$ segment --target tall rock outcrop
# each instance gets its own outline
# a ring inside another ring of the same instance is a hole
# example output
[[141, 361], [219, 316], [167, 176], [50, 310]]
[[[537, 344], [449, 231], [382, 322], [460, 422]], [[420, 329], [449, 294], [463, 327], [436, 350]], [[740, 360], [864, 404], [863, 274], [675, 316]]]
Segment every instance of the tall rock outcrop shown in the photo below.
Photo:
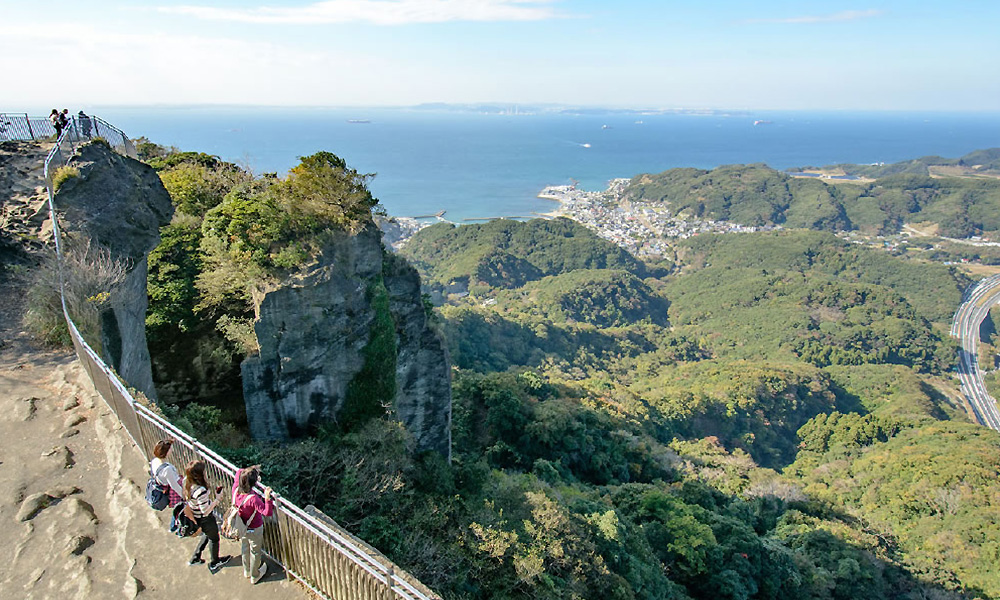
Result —
[[[442, 336], [429, 325], [418, 273], [404, 258], [388, 253], [385, 257], [384, 282], [389, 298], [389, 309], [396, 327], [397, 338], [396, 385], [396, 412], [406, 428], [415, 436], [418, 447], [437, 450], [450, 458], [451, 414], [450, 363], [446, 344]], [[441, 401], [442, 397], [448, 399], [447, 405]]]
[[242, 364], [244, 393], [251, 433], [257, 439], [286, 439], [300, 437], [321, 424], [352, 418], [373, 408], [395, 415], [413, 436], [417, 450], [435, 450], [449, 457], [451, 408], [450, 363], [445, 344], [429, 322], [423, 305], [418, 274], [401, 259], [384, 252], [379, 229], [371, 221], [355, 234], [342, 233], [327, 244], [314, 263], [277, 289], [267, 292], [259, 302], [254, 326], [260, 352]]
[[126, 267], [123, 280], [114, 287], [99, 313], [99, 344], [102, 357], [125, 381], [151, 398], [156, 398], [145, 334], [145, 320], [148, 301], [146, 288], [147, 274], [147, 254], [159, 244], [159, 229], [170, 221], [173, 211], [169, 195], [154, 170], [141, 162], [115, 153], [105, 143], [95, 142], [83, 146], [68, 164], [79, 173], [63, 182], [54, 197], [66, 247], [86, 242], [108, 251], [111, 258]]

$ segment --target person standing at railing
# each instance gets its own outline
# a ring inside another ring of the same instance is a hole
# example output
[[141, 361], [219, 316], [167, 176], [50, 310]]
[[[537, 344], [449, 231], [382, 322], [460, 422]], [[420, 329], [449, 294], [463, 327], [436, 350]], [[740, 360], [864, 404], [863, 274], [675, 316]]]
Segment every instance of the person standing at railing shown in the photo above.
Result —
[[62, 125], [63, 129], [71, 128], [73, 124], [73, 120], [68, 110], [68, 108], [64, 108], [60, 114], [60, 118]]
[[205, 473], [206, 467], [204, 462], [200, 460], [195, 460], [188, 463], [185, 470], [184, 494], [187, 501], [188, 516], [197, 523], [202, 533], [198, 544], [188, 564], [192, 566], [206, 562], [201, 557], [202, 553], [208, 544], [211, 558], [208, 564], [209, 571], [214, 574], [233, 557], [229, 555], [219, 556], [219, 545], [220, 541], [218, 524], [214, 515], [213, 511], [219, 500], [218, 493], [222, 491], [222, 486], [217, 487], [215, 500], [211, 500]]
[[91, 137], [91, 129], [92, 125], [90, 117], [84, 113], [84, 111], [80, 110], [77, 116], [77, 120], [81, 130], [83, 138], [90, 139]]
[[168, 488], [168, 506], [172, 508], [182, 501], [183, 487], [180, 476], [176, 468], [170, 463], [165, 460], [173, 444], [173, 440], [165, 439], [157, 442], [153, 449], [154, 458], [150, 461], [150, 470], [158, 484]]
[[254, 585], [261, 580], [267, 571], [267, 564], [262, 559], [262, 550], [264, 517], [273, 514], [275, 505], [271, 488], [265, 486], [263, 498], [253, 490], [259, 479], [260, 464], [237, 470], [233, 487], [233, 504], [240, 507], [239, 513], [247, 527], [247, 534], [241, 538], [242, 561], [244, 577], [250, 578]]
[[61, 136], [62, 131], [64, 127], [64, 123], [58, 110], [58, 109], [53, 108], [49, 116], [49, 119], [53, 126], [55, 130], [56, 134], [57, 141]]

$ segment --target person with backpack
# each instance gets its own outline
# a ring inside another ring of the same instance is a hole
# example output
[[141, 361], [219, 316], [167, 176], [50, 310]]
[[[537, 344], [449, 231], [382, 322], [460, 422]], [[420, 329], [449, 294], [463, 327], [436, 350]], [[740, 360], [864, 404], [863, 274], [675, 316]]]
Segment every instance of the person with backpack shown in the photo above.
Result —
[[213, 575], [233, 557], [229, 555], [219, 557], [219, 545], [220, 541], [218, 524], [214, 515], [213, 511], [219, 500], [217, 493], [221, 492], [222, 486], [217, 487], [215, 500], [211, 500], [205, 473], [206, 467], [204, 462], [200, 460], [194, 460], [187, 464], [185, 471], [184, 495], [187, 500], [187, 507], [184, 511], [196, 522], [202, 533], [198, 544], [188, 564], [192, 566], [205, 563], [201, 556], [206, 546], [209, 546], [211, 559], [207, 567]]
[[62, 129], [65, 130], [70, 128], [73, 126], [73, 122], [72, 117], [69, 113], [68, 109], [65, 108], [59, 113], [58, 117]]
[[153, 449], [154, 457], [150, 463], [150, 471], [152, 480], [158, 485], [163, 487], [168, 493], [168, 507], [172, 508], [182, 501], [183, 488], [180, 476], [176, 468], [165, 460], [173, 444], [173, 439], [165, 439], [157, 442]]
[[263, 498], [253, 490], [259, 479], [260, 464], [243, 469], [237, 469], [233, 487], [233, 505], [238, 507], [239, 518], [246, 524], [246, 534], [241, 536], [242, 563], [244, 576], [251, 579], [253, 584], [257, 583], [266, 575], [267, 565], [262, 559], [262, 550], [264, 517], [273, 515], [275, 505], [271, 488], [265, 486]]

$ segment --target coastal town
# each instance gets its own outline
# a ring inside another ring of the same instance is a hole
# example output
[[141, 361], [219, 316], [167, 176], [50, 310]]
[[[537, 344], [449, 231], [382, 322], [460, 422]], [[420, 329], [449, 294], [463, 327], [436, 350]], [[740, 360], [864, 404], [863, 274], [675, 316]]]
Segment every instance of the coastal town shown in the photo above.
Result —
[[375, 216], [376, 223], [383, 232], [383, 241], [394, 251], [399, 251], [417, 232], [433, 223], [425, 219], [421, 219], [409, 217]]
[[[537, 197], [559, 203], [552, 211], [535, 214], [542, 218], [570, 218], [595, 231], [597, 235], [614, 243], [640, 258], [654, 258], [672, 255], [675, 241], [702, 234], [745, 233], [780, 230], [782, 225], [751, 226], [732, 222], [688, 217], [673, 213], [668, 203], [636, 201], [626, 194], [630, 181], [627, 177], [610, 180], [608, 187], [602, 191], [590, 191], [580, 188], [575, 184], [546, 186]], [[944, 246], [959, 247], [997, 247], [1000, 243], [985, 238], [953, 239], [904, 225], [898, 233], [876, 234], [853, 230], [837, 232], [837, 236], [849, 243], [876, 248], [893, 254], [912, 253], [930, 257]], [[420, 230], [436, 222], [449, 222], [440, 214], [431, 217], [390, 217], [379, 220], [386, 244], [397, 251]], [[947, 253], [938, 259], [947, 264], [954, 262], [969, 264], [995, 264], [995, 260], [981, 261], [975, 256], [953, 258]], [[527, 217], [500, 217], [522, 219]]]
[[559, 185], [545, 187], [537, 197], [559, 202], [559, 208], [547, 215], [568, 217], [594, 230], [598, 235], [615, 243], [639, 257], [651, 257], [669, 254], [670, 239], [682, 239], [704, 233], [741, 233], [780, 229], [780, 226], [755, 227], [726, 221], [716, 221], [705, 219], [689, 219], [673, 214], [667, 205], [661, 203], [641, 202], [628, 199], [625, 194], [630, 181], [626, 178], [612, 179], [605, 191], [589, 191], [580, 189], [575, 185]]
[[[782, 225], [750, 226], [732, 222], [690, 218], [672, 213], [668, 204], [657, 202], [643, 202], [630, 199], [625, 195], [630, 179], [613, 179], [605, 191], [586, 191], [571, 185], [548, 186], [539, 193], [538, 197], [559, 202], [559, 207], [546, 215], [569, 217], [594, 230], [598, 235], [619, 245], [638, 257], [651, 258], [672, 254], [672, 241], [707, 233], [721, 234], [780, 230]], [[855, 231], [840, 231], [836, 235], [849, 243], [871, 247], [895, 254], [907, 252], [930, 255], [944, 246], [997, 247], [1000, 243], [978, 236], [967, 239], [957, 239], [939, 236], [935, 233], [920, 230], [905, 224], [900, 232], [882, 235]], [[956, 262], [966, 264], [979, 264], [984, 261], [974, 258], [958, 258]], [[951, 258], [943, 258], [944, 264], [953, 264]]]
[[[780, 226], [755, 227], [729, 222], [704, 219], [689, 219], [672, 214], [668, 206], [661, 203], [642, 202], [626, 199], [625, 192], [630, 181], [627, 177], [610, 180], [608, 188], [602, 191], [588, 191], [573, 185], [546, 186], [537, 197], [560, 203], [557, 209], [537, 216], [544, 218], [566, 217], [574, 220], [593, 230], [601, 237], [613, 242], [639, 257], [653, 257], [671, 254], [670, 239], [682, 239], [705, 233], [740, 233], [780, 229]], [[380, 220], [379, 224], [383, 231], [385, 242], [397, 251], [421, 229], [444, 219], [431, 220], [411, 217], [393, 217]]]
[[[552, 211], [537, 216], [545, 218], [567, 217], [574, 220], [593, 230], [601, 237], [613, 242], [639, 257], [652, 257], [670, 254], [671, 239], [682, 239], [705, 233], [741, 233], [780, 229], [780, 226], [755, 227], [731, 222], [705, 219], [690, 219], [674, 215], [666, 204], [630, 200], [624, 195], [630, 181], [627, 177], [610, 180], [608, 188], [602, 191], [590, 191], [579, 188], [574, 184], [547, 186], [538, 194], [539, 198], [558, 202], [559, 206]], [[385, 235], [385, 242], [397, 251], [421, 229], [443, 219], [439, 217], [435, 220], [407, 217], [392, 217], [380, 220], [379, 224]]]

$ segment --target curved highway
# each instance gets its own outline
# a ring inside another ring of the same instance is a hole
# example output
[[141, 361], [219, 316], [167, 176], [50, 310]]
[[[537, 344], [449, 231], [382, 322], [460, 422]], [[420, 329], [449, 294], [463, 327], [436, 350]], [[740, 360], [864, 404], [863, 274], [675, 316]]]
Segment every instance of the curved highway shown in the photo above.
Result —
[[994, 275], [981, 281], [964, 294], [963, 303], [955, 314], [951, 332], [952, 336], [959, 338], [960, 342], [958, 373], [963, 394], [973, 409], [976, 417], [980, 423], [995, 430], [1000, 430], [1000, 412], [995, 401], [987, 392], [979, 367], [977, 357], [980, 327], [992, 306], [1000, 301], [1000, 275]]

